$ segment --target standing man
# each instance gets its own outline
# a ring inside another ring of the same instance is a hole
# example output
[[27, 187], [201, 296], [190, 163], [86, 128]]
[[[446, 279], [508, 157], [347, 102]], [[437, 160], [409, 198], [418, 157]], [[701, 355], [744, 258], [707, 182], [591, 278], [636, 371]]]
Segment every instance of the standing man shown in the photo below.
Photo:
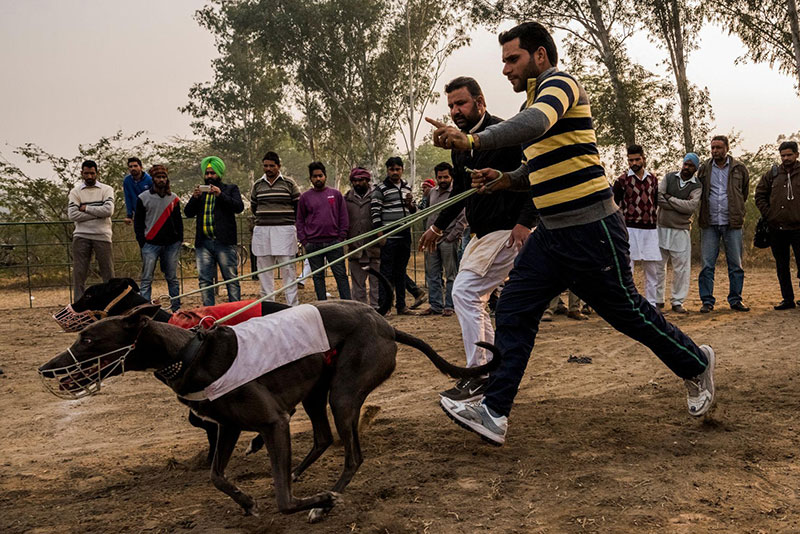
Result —
[[[298, 203], [296, 227], [297, 231], [297, 238], [307, 253], [315, 252], [344, 241], [347, 237], [349, 226], [348, 210], [343, 196], [339, 191], [326, 186], [326, 169], [322, 162], [316, 161], [309, 164], [309, 176], [313, 187], [301, 195]], [[344, 260], [330, 266], [337, 285], [340, 299], [350, 300], [351, 296]], [[322, 268], [326, 260], [330, 264], [343, 256], [343, 249], [340, 247], [323, 254], [309, 258], [309, 262], [312, 272]], [[325, 270], [313, 274], [314, 286], [317, 300], [326, 300]]]
[[[434, 247], [440, 235], [464, 211], [470, 230], [475, 234], [464, 251], [453, 288], [453, 303], [462, 333], [467, 365], [471, 367], [481, 365], [489, 361], [491, 353], [475, 345], [480, 341], [494, 343], [494, 331], [487, 305], [492, 294], [506, 279], [520, 248], [529, 236], [536, 218], [529, 192], [502, 191], [491, 195], [474, 195], [443, 210], [420, 239], [419, 248], [425, 250]], [[451, 117], [462, 134], [476, 135], [495, 125], [504, 120], [487, 112], [485, 98], [477, 81], [469, 77], [457, 77], [444, 86]], [[471, 178], [466, 169], [492, 168], [501, 171], [516, 170], [522, 158], [521, 144], [517, 144], [488, 150], [454, 150], [451, 155], [455, 174], [451, 195], [456, 195], [471, 188]], [[473, 400], [480, 397], [485, 389], [488, 376], [462, 380], [441, 395], [454, 400]]]
[[[291, 178], [282, 177], [280, 159], [277, 153], [270, 151], [262, 159], [264, 175], [254, 183], [250, 196], [251, 210], [255, 217], [255, 225], [252, 238], [252, 249], [257, 258], [257, 266], [259, 270], [288, 261], [296, 256], [297, 250], [296, 214], [300, 193], [298, 186]], [[274, 270], [259, 274], [261, 297], [274, 292]], [[292, 283], [297, 277], [296, 265], [290, 264], [280, 268], [281, 277], [284, 287]], [[292, 285], [283, 292], [288, 305], [294, 306], [299, 304], [297, 285]]]
[[745, 214], [745, 203], [749, 190], [749, 172], [743, 164], [728, 154], [729, 146], [728, 137], [719, 134], [711, 139], [711, 158], [701, 165], [698, 172], [698, 179], [702, 187], [699, 220], [701, 235], [702, 268], [699, 275], [699, 291], [702, 304], [701, 313], [710, 313], [715, 307], [714, 289], [715, 267], [722, 241], [724, 245], [728, 270], [729, 286], [728, 302], [732, 310], [746, 312], [750, 310], [742, 301], [742, 293], [744, 278], [744, 271], [742, 267], [742, 230]]
[[653, 305], [663, 310], [664, 302], [656, 299], [658, 271], [661, 263], [658, 234], [656, 227], [658, 180], [653, 174], [645, 170], [645, 158], [642, 146], [633, 144], [627, 148], [628, 171], [617, 178], [613, 185], [614, 199], [622, 211], [627, 229], [630, 248], [630, 266], [633, 273], [635, 261], [641, 260], [645, 277], [645, 297]]
[[151, 301], [151, 288], [156, 262], [160, 260], [160, 266], [166, 280], [171, 301], [171, 308], [174, 313], [180, 308], [180, 299], [176, 298], [180, 293], [180, 286], [177, 274], [177, 270], [183, 236], [183, 223], [180, 208], [180, 201], [177, 195], [171, 191], [167, 168], [163, 165], [156, 164], [149, 171], [154, 183], [149, 190], [139, 194], [134, 217], [134, 231], [141, 249], [142, 267], [140, 293], [146, 300]]
[[688, 313], [683, 305], [689, 290], [691, 263], [691, 239], [690, 232], [693, 214], [697, 210], [702, 192], [702, 186], [694, 175], [699, 165], [699, 157], [694, 153], [688, 153], [684, 158], [681, 171], [667, 174], [658, 187], [658, 238], [662, 260], [657, 272], [657, 280], [656, 301], [665, 302], [666, 269], [668, 261], [672, 261], [673, 275], [671, 294], [671, 308], [673, 312], [684, 314]]
[[124, 221], [127, 226], [132, 224], [133, 218], [139, 195], [144, 192], [149, 190], [153, 183], [151, 176], [147, 173], [143, 171], [141, 160], [137, 157], [130, 157], [127, 161], [129, 174], [124, 177], [123, 182], [123, 187], [124, 199], [126, 206], [126, 217]]
[[757, 186], [755, 194], [756, 205], [769, 226], [770, 245], [776, 262], [776, 269], [782, 297], [782, 301], [774, 307], [775, 311], [796, 308], [790, 270], [790, 247], [794, 251], [795, 261], [798, 266], [798, 274], [800, 278], [800, 198], [796, 199], [794, 191], [800, 196], [800, 167], [797, 163], [798, 155], [798, 144], [793, 141], [784, 141], [779, 148], [782, 165], [775, 165], [762, 177]]
[[[371, 210], [373, 227], [382, 227], [416, 212], [411, 190], [407, 182], [402, 179], [404, 167], [401, 157], [391, 157], [386, 160], [387, 178], [375, 187], [372, 197]], [[380, 271], [393, 285], [395, 293], [397, 315], [411, 314], [405, 302], [406, 282], [406, 270], [410, 256], [411, 228], [405, 229], [388, 237], [386, 243], [381, 249]], [[379, 286], [379, 307], [383, 307], [386, 299], [391, 297]]]
[[615, 328], [646, 345], [676, 374], [686, 380], [689, 414], [696, 417], [706, 413], [714, 401], [714, 354], [710, 347], [697, 345], [636, 292], [630, 269], [626, 227], [615, 203], [599, 158], [588, 99], [583, 87], [570, 75], [556, 69], [557, 51], [551, 36], [541, 24], [529, 21], [500, 34], [504, 72], [516, 92], [528, 91], [527, 107], [513, 118], [471, 135], [429, 119], [437, 128], [433, 136], [435, 145], [458, 150], [487, 150], [524, 143], [525, 162], [518, 170], [504, 174], [488, 168], [473, 172], [473, 185], [483, 192], [505, 189], [530, 191], [541, 221], [521, 250], [497, 304], [495, 345], [503, 356], [498, 369], [492, 372], [481, 403], [468, 403], [442, 397], [439, 404], [454, 421], [498, 446], [504, 444], [508, 417], [532, 349], [542, 315], [553, 297], [569, 287]]
[[[445, 317], [450, 317], [455, 313], [452, 294], [453, 286], [458, 270], [458, 251], [460, 247], [461, 236], [466, 226], [466, 218], [462, 207], [461, 212], [445, 229], [434, 245], [424, 250], [426, 284], [428, 288], [430, 306], [420, 315], [441, 315]], [[453, 168], [449, 163], [441, 162], [434, 169], [438, 185], [428, 193], [429, 205], [433, 206], [448, 199], [452, 195]], [[438, 212], [427, 217], [426, 226], [431, 227], [439, 216]], [[444, 272], [445, 288], [444, 295], [442, 289], [442, 276]]]
[[[352, 238], [372, 230], [371, 203], [373, 189], [370, 172], [362, 167], [355, 167], [350, 173], [351, 188], [345, 195], [345, 200], [348, 213], [349, 225], [347, 239]], [[376, 310], [378, 307], [379, 291], [379, 281], [375, 275], [368, 274], [366, 269], [371, 268], [378, 272], [380, 268], [381, 245], [377, 243], [348, 258], [351, 281], [351, 293], [353, 300], [368, 304]], [[348, 250], [354, 250], [364, 245], [368, 239], [352, 242]], [[369, 296], [367, 296], [367, 281], [369, 277]]]
[[[197, 216], [195, 244], [198, 275], [200, 289], [213, 284], [218, 265], [224, 280], [229, 280], [238, 276], [237, 231], [235, 215], [244, 211], [244, 206], [238, 186], [222, 182], [226, 168], [224, 161], [214, 155], [201, 160], [201, 169], [204, 173], [205, 186], [196, 186], [183, 211], [188, 219]], [[242, 297], [238, 280], [226, 284], [229, 302], [239, 301]], [[203, 306], [211, 306], [215, 304], [215, 291], [210, 289], [202, 292]]]
[[111, 220], [114, 210], [114, 192], [110, 186], [97, 181], [97, 164], [91, 160], [85, 160], [81, 166], [82, 183], [77, 184], [70, 192], [68, 198], [68, 218], [75, 223], [72, 248], [73, 260], [73, 271], [74, 301], [80, 299], [83, 294], [92, 253], [96, 256], [102, 280], [107, 283], [114, 275], [112, 247], [112, 224]]
[[430, 206], [430, 202], [429, 195], [431, 190], [436, 186], [436, 182], [432, 179], [425, 179], [421, 185], [421, 187], [423, 198], [418, 202], [417, 206], [419, 210], [423, 210]]

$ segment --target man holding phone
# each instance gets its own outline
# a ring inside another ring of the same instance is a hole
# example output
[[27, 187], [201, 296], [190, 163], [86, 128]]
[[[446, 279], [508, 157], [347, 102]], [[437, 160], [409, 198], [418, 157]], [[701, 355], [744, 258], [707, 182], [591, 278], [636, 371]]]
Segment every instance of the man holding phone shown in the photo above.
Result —
[[[198, 274], [200, 289], [212, 285], [218, 265], [225, 281], [238, 276], [237, 238], [236, 215], [245, 209], [238, 186], [221, 182], [226, 169], [224, 161], [214, 155], [201, 160], [201, 168], [204, 173], [204, 184], [196, 186], [184, 210], [187, 218], [197, 217], [195, 243]], [[238, 280], [226, 284], [229, 302], [239, 301], [242, 297]], [[202, 291], [203, 306], [211, 306], [215, 304], [214, 290]]]

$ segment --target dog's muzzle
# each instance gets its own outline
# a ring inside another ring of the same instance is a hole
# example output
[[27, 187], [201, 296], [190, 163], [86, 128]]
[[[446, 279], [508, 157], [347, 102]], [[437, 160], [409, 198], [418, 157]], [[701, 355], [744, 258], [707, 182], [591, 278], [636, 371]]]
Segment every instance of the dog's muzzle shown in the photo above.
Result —
[[88, 359], [80, 363], [69, 348], [68, 352], [75, 362], [64, 367], [44, 370], [39, 370], [39, 375], [46, 390], [59, 398], [73, 400], [92, 395], [100, 391], [102, 379], [108, 376], [120, 366], [124, 375], [124, 365], [125, 359], [134, 348], [136, 344], [131, 344]]
[[107, 316], [107, 312], [102, 310], [89, 310], [81, 312], [75, 312], [72, 308], [71, 303], [64, 308], [52, 316], [55, 320], [64, 331], [72, 333], [80, 331], [91, 324], [100, 320]]

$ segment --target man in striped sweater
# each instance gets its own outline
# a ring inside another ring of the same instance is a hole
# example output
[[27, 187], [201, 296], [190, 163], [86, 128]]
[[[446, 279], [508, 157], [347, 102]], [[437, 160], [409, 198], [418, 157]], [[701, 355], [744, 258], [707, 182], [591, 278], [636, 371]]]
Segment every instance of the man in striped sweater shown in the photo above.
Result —
[[[264, 175], [254, 183], [250, 195], [250, 206], [255, 219], [255, 225], [252, 238], [252, 250], [257, 259], [258, 270], [286, 262], [295, 257], [297, 250], [296, 214], [300, 193], [298, 186], [292, 179], [282, 175], [280, 159], [277, 153], [270, 151], [262, 159]], [[259, 273], [262, 297], [274, 292], [275, 270]], [[280, 268], [283, 285], [291, 284], [297, 277], [296, 264], [290, 264]], [[285, 290], [286, 303], [293, 307], [299, 304], [297, 285], [292, 285]], [[269, 300], [276, 300], [272, 296]]]
[[[177, 271], [183, 236], [183, 221], [180, 209], [180, 201], [177, 195], [171, 191], [167, 168], [163, 165], [157, 164], [151, 168], [149, 174], [152, 178], [153, 184], [150, 189], [141, 193], [138, 197], [134, 212], [134, 232], [141, 248], [142, 266], [140, 293], [147, 300], [151, 300], [151, 288], [156, 262], [160, 260], [160, 266], [166, 280], [170, 297], [177, 297], [181, 291]], [[180, 299], [172, 298], [170, 307], [174, 313], [180, 308]]]
[[68, 218], [75, 223], [72, 248], [73, 266], [74, 300], [78, 300], [83, 294], [92, 253], [96, 256], [102, 280], [107, 283], [114, 275], [112, 248], [112, 226], [111, 217], [114, 211], [114, 191], [110, 186], [97, 181], [97, 164], [93, 161], [87, 160], [82, 163], [81, 170], [82, 182], [74, 187], [69, 193]]
[[[402, 178], [404, 166], [401, 157], [390, 157], [386, 162], [387, 175], [386, 179], [374, 188], [371, 205], [373, 227], [382, 227], [416, 212], [416, 208], [410, 187]], [[411, 236], [410, 227], [389, 236], [381, 251], [380, 272], [391, 282], [394, 287], [396, 299], [396, 307], [398, 315], [410, 313], [405, 301], [405, 277], [411, 249]], [[389, 296], [380, 285], [379, 290], [379, 308], [383, 306], [385, 301]]]
[[530, 21], [501, 34], [503, 70], [516, 92], [527, 91], [527, 107], [513, 118], [472, 135], [434, 121], [434, 143], [444, 148], [486, 150], [523, 143], [525, 162], [515, 171], [503, 173], [487, 168], [473, 173], [473, 185], [485, 193], [505, 189], [530, 191], [541, 222], [522, 248], [497, 305], [495, 344], [503, 355], [499, 368], [491, 373], [483, 400], [472, 404], [441, 397], [440, 404], [450, 418], [495, 445], [503, 445], [507, 429], [507, 419], [530, 356], [542, 314], [554, 296], [569, 288], [618, 330], [646, 345], [676, 374], [686, 381], [690, 416], [705, 415], [714, 401], [714, 351], [708, 346], [698, 347], [689, 337], [667, 321], [634, 287], [629, 261], [627, 234], [624, 221], [617, 209], [599, 157], [588, 98], [582, 86], [571, 76], [556, 69], [557, 51], [551, 36], [542, 25]]

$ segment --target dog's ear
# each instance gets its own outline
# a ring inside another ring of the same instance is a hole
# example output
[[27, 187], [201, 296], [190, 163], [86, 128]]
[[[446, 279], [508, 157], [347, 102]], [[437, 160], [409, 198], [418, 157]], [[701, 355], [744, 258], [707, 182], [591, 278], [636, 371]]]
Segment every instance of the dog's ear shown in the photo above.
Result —
[[131, 278], [124, 278], [123, 280], [125, 281], [126, 285], [132, 288], [135, 292], [139, 293], [140, 289], [137, 283]]
[[143, 304], [132, 309], [122, 317], [123, 322], [127, 328], [141, 329], [150, 320], [154, 317], [159, 310], [161, 306], [152, 304]]

